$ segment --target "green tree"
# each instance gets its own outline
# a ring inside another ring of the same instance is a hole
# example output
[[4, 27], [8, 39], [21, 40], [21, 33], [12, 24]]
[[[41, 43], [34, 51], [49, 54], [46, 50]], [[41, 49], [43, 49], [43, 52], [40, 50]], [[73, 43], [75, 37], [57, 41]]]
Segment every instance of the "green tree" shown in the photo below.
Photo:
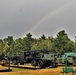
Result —
[[44, 34], [41, 36], [41, 39], [44, 39], [45, 41], [46, 37]]
[[22, 50], [24, 51], [27, 50], [31, 50], [32, 43], [34, 42], [34, 38], [33, 40], [32, 35], [33, 34], [29, 33], [25, 35], [27, 36], [23, 38], [22, 41], [22, 48], [23, 46]]
[[22, 43], [21, 45], [22, 40], [23, 39], [19, 38], [15, 40], [10, 47], [10, 53], [12, 54], [16, 54], [16, 55], [20, 53], [22, 50]]
[[30, 33], [26, 34], [26, 37], [30, 39], [31, 37], [32, 39], [32, 34], [29, 32]]
[[66, 52], [73, 51], [74, 47], [71, 41], [68, 37], [68, 36], [65, 32], [65, 30], [60, 31], [57, 35], [57, 36], [54, 41], [53, 48], [54, 51], [60, 54], [62, 54]]
[[34, 43], [32, 45], [31, 49], [34, 50], [50, 50], [50, 52], [52, 47], [53, 41], [53, 37], [49, 37], [45, 39], [36, 39]]
[[13, 36], [9, 36], [6, 38], [4, 38], [4, 42], [7, 42], [9, 46], [13, 43]]

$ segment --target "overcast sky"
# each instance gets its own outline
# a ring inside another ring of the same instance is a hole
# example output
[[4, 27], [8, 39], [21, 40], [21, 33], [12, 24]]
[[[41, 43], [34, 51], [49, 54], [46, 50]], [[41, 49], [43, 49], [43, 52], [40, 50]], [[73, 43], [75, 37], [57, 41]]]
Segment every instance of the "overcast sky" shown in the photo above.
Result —
[[75, 39], [74, 38], [76, 34], [76, 0], [0, 0], [0, 38], [3, 38], [9, 36], [7, 35], [11, 35], [15, 37], [14, 38], [24, 37], [28, 32], [32, 33], [33, 37], [39, 37], [43, 34], [45, 34], [47, 36], [56, 36], [56, 35], [60, 30], [64, 29], [71, 39]]

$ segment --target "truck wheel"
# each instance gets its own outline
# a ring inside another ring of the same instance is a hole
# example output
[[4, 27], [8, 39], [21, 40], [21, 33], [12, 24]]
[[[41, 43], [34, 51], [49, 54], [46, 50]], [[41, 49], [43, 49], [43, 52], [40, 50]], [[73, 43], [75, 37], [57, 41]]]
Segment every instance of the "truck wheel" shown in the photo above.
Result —
[[21, 61], [20, 65], [24, 65], [23, 61], [22, 63]]
[[53, 66], [54, 64], [54, 63], [51, 59], [50, 66]]
[[12, 64], [13, 63], [15, 65], [17, 65], [17, 63], [18, 65], [17, 60], [13, 60]]
[[36, 66], [37, 64], [36, 60], [32, 60], [31, 64], [32, 66]]
[[41, 68], [45, 67], [44, 66], [44, 62], [41, 60], [38, 61], [38, 66]]

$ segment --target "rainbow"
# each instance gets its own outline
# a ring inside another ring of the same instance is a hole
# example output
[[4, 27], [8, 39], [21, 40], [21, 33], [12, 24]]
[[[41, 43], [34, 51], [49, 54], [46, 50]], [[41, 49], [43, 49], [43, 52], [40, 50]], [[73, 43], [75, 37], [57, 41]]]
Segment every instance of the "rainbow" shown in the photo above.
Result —
[[[41, 23], [42, 23], [50, 17], [54, 15], [64, 9], [67, 9], [65, 8], [71, 5], [76, 2], [76, 0], [72, 0], [67, 3], [63, 5], [62, 6], [55, 9], [45, 16], [38, 22], [30, 29], [27, 31], [30, 32], [34, 30], [34, 29], [41, 25]], [[24, 34], [23, 38], [25, 36]]]

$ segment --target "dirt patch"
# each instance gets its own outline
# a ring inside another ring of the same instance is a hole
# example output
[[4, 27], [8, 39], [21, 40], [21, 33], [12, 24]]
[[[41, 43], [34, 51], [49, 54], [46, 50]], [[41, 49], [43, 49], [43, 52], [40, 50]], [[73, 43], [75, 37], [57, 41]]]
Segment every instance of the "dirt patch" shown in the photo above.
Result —
[[[62, 72], [62, 68], [64, 67], [58, 67], [56, 68], [51, 68], [39, 69], [34, 70], [28, 69], [22, 69], [16, 68], [12, 68], [12, 72], [5, 72], [7, 73], [1, 72], [0, 75], [62, 75], [63, 73]], [[2, 67], [0, 66], [0, 68], [4, 68]], [[71, 75], [71, 73], [68, 74]], [[74, 68], [75, 70], [75, 67]]]

